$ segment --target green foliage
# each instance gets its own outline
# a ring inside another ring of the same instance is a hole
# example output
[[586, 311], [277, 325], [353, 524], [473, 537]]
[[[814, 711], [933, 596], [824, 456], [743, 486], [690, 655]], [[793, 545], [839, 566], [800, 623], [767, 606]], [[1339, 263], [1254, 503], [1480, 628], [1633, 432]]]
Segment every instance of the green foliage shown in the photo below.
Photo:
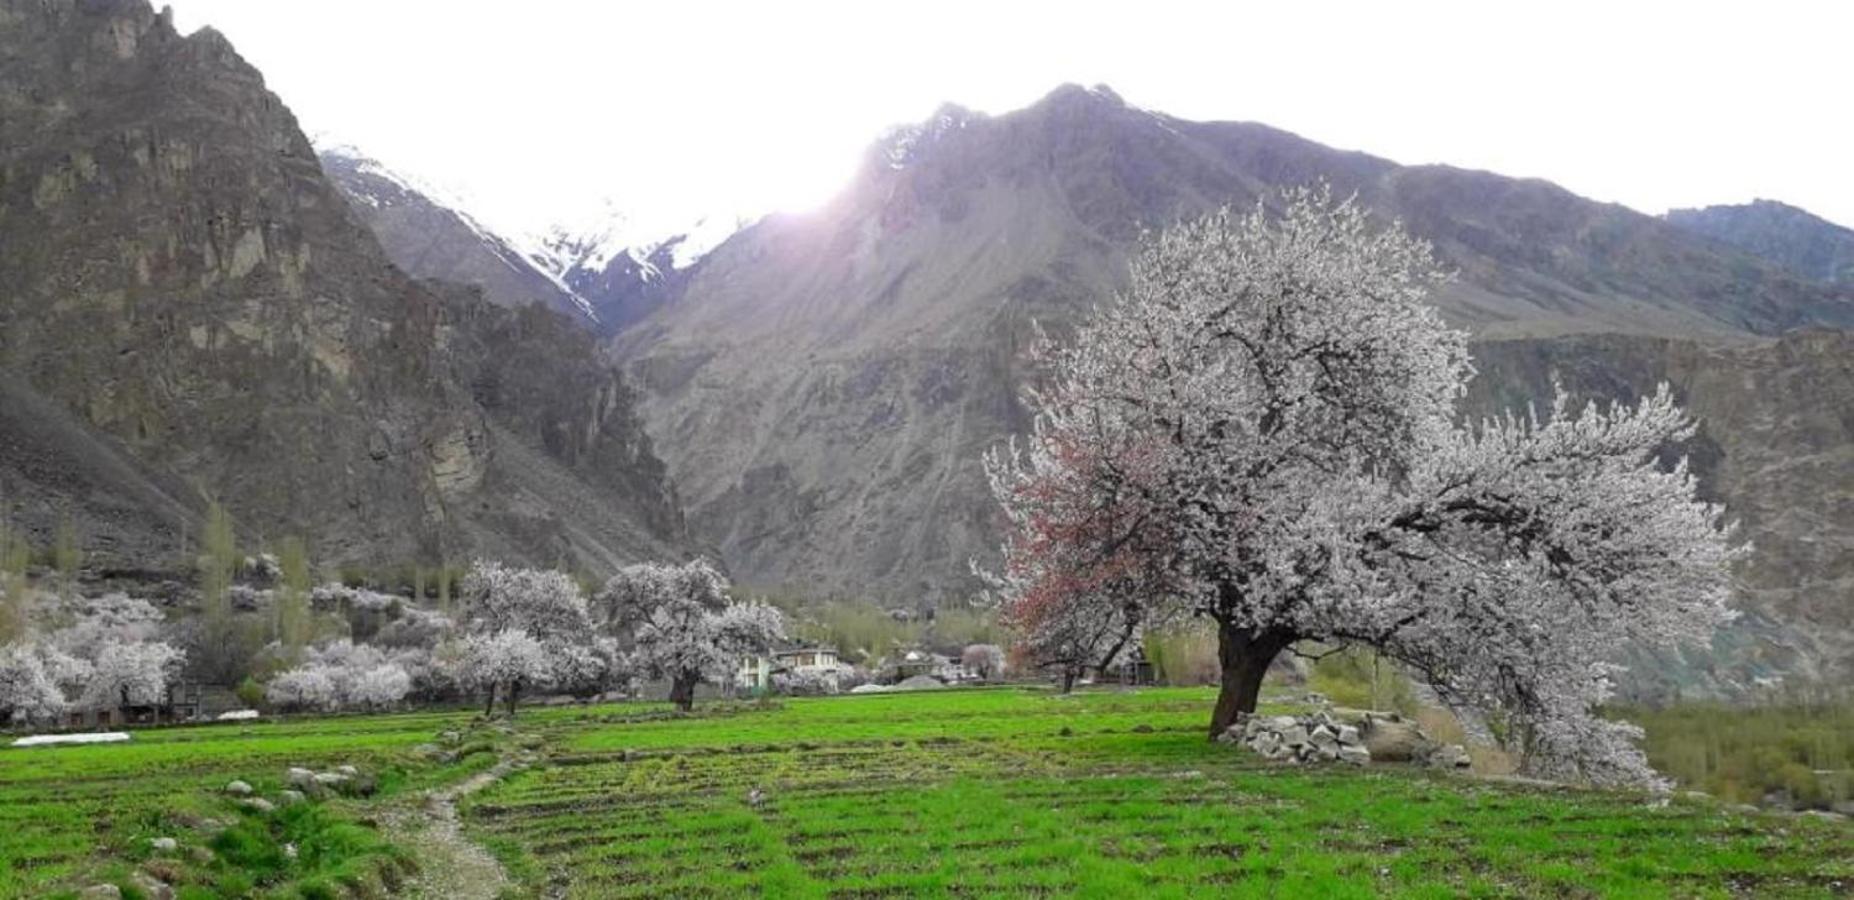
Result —
[[245, 707], [254, 709], [259, 707], [264, 701], [265, 695], [265, 686], [252, 677], [248, 676], [239, 682], [234, 693]]
[[280, 582], [277, 589], [277, 636], [287, 658], [293, 661], [311, 637], [312, 622], [309, 595], [312, 588], [309, 562], [305, 544], [299, 537], [284, 540], [279, 556]]
[[1068, 696], [1014, 689], [961, 690], [794, 699], [762, 710], [748, 703], [694, 717], [616, 717], [601, 709], [561, 712], [550, 723], [567, 764], [518, 773], [464, 802], [466, 827], [503, 859], [529, 892], [621, 898], [675, 896], [1077, 896], [1096, 897], [1649, 896], [1702, 894], [1721, 884], [1758, 885], [1758, 893], [1814, 895], [1845, 873], [1854, 833], [1833, 824], [1749, 819], [1681, 802], [1656, 809], [1634, 794], [1531, 789], [1441, 777], [1394, 767], [1365, 771], [1340, 766], [1280, 767], [1202, 735], [1213, 693], [1203, 689], [1102, 690]]
[[206, 602], [209, 615], [220, 612], [229, 614], [226, 597], [239, 563], [233, 524], [230, 515], [222, 505], [215, 501], [209, 508], [201, 555], [198, 562], [201, 592]]
[[1003, 630], [998, 626], [993, 611], [964, 604], [949, 604], [935, 608], [928, 641], [932, 646], [953, 650], [976, 644], [1002, 644], [1007, 641]]
[[799, 601], [788, 598], [774, 598], [770, 600], [788, 615], [788, 633], [803, 642], [835, 647], [845, 661], [868, 665], [899, 648], [914, 646], [920, 643], [926, 632], [924, 624], [917, 621], [899, 621], [885, 611], [867, 603], [849, 600]]
[[1854, 770], [1854, 696], [1841, 699], [1746, 708], [1714, 703], [1686, 703], [1661, 709], [1629, 708], [1615, 710], [1618, 716], [1645, 728], [1645, 749], [1652, 766], [1681, 784], [1734, 802], [1757, 803], [1770, 792], [1787, 792], [1799, 806], [1822, 807], [1834, 802], [1854, 799], [1850, 770]]
[[1324, 695], [1340, 706], [1361, 709], [1389, 710], [1413, 717], [1419, 706], [1408, 678], [1396, 663], [1365, 647], [1348, 647], [1335, 652], [1318, 648], [1307, 649], [1310, 655], [1324, 654], [1313, 664], [1308, 686]]
[[1215, 631], [1213, 626], [1195, 623], [1167, 630], [1148, 630], [1143, 637], [1142, 649], [1147, 660], [1154, 668], [1155, 677], [1162, 683], [1174, 686], [1215, 684], [1219, 674]]
[[209, 507], [201, 554], [197, 561], [202, 610], [198, 639], [189, 650], [189, 664], [201, 678], [216, 684], [232, 685], [248, 673], [251, 659], [264, 642], [271, 623], [241, 621], [232, 608], [229, 593], [234, 578], [242, 561], [239, 555], [231, 517], [222, 505], [216, 502]]

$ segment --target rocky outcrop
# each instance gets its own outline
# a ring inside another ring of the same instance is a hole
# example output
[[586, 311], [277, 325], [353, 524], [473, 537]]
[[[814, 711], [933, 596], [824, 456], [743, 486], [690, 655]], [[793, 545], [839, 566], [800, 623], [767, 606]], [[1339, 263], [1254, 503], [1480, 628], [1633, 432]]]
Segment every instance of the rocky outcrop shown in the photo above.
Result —
[[[605, 567], [621, 557], [675, 543], [673, 499], [665, 483], [626, 493], [613, 482], [658, 478], [641, 433], [620, 435], [631, 424], [622, 390], [572, 380], [561, 396], [585, 411], [571, 423], [590, 438], [571, 449], [549, 440], [557, 426], [477, 398], [473, 379], [521, 352], [461, 334], [461, 321], [487, 321], [395, 267], [326, 176], [288, 109], [216, 31], [182, 36], [143, 0], [0, 0], [0, 425], [0, 489], [10, 518], [44, 544], [61, 518], [73, 518], [95, 568], [131, 571], [185, 566], [209, 499], [225, 503], [247, 542], [304, 536], [319, 564], [393, 564], [505, 552], [525, 560]], [[596, 348], [578, 344], [546, 357], [549, 372], [599, 366]], [[573, 514], [547, 509], [560, 497], [574, 501]], [[598, 468], [606, 463], [639, 467], [621, 476]]]
[[590, 329], [599, 326], [588, 303], [541, 270], [506, 241], [451, 204], [440, 202], [375, 160], [350, 147], [334, 147], [318, 153], [324, 171], [375, 236], [391, 261], [411, 276], [480, 288], [483, 298], [499, 306], [519, 308], [538, 303]]
[[1672, 210], [1665, 217], [1671, 224], [1739, 248], [1809, 278], [1827, 282], [1854, 283], [1854, 229], [1832, 223], [1801, 209], [1771, 200], [1758, 200], [1748, 204]]

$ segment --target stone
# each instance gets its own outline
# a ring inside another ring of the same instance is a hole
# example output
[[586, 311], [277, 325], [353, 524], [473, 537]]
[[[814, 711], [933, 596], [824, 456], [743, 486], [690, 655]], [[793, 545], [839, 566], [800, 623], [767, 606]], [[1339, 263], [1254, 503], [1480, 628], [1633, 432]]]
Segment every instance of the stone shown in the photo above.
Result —
[[1308, 742], [1308, 734], [1307, 729], [1298, 723], [1290, 727], [1281, 729], [1279, 733], [1283, 743], [1292, 746], [1302, 745]]
[[178, 842], [175, 838], [169, 837], [158, 837], [151, 839], [150, 844], [151, 848], [157, 852], [174, 852], [178, 850]]
[[161, 881], [145, 871], [135, 871], [128, 879], [139, 895], [147, 900], [173, 900], [175, 892], [171, 886]]
[[1314, 748], [1314, 753], [1319, 760], [1328, 762], [1337, 760], [1339, 756], [1338, 748], [1336, 744], [1327, 744], [1319, 745]]
[[269, 813], [274, 811], [276, 807], [272, 802], [266, 799], [257, 797], [252, 797], [241, 801], [240, 805], [245, 808], [260, 813]]
[[1364, 746], [1370, 751], [1372, 760], [1379, 762], [1417, 762], [1420, 756], [1430, 744], [1426, 735], [1413, 723], [1396, 718], [1383, 718], [1368, 716], [1361, 731]]
[[350, 777], [354, 777], [360, 774], [359, 769], [352, 765], [342, 765], [333, 770], [338, 773]]
[[1458, 769], [1468, 769], [1472, 763], [1471, 758], [1462, 745], [1448, 744], [1446, 745], [1436, 745], [1430, 749], [1423, 760], [1425, 764], [1433, 768]]
[[1310, 731], [1308, 736], [1309, 742], [1317, 746], [1327, 746], [1337, 743], [1337, 736], [1334, 731], [1322, 724], [1316, 726]]
[[112, 884], [98, 884], [85, 889], [78, 895], [83, 900], [119, 900], [122, 896], [120, 889]]
[[1821, 810], [1811, 809], [1803, 811], [1800, 815], [1807, 817], [1826, 821], [1837, 822], [1848, 821], [1848, 816], [1837, 812]]
[[297, 790], [282, 790], [278, 796], [278, 801], [279, 805], [287, 806], [299, 804], [307, 801], [307, 796], [304, 792]]
[[253, 787], [247, 783], [241, 780], [234, 780], [226, 785], [225, 792], [229, 794], [241, 796], [247, 796], [253, 793]]
[[1335, 733], [1338, 742], [1343, 745], [1357, 745], [1362, 743], [1358, 729], [1354, 726], [1341, 724], [1337, 726]]
[[341, 784], [349, 780], [349, 776], [339, 772], [324, 772], [313, 775], [314, 782], [327, 786], [333, 786]]
[[1363, 766], [1371, 761], [1371, 755], [1368, 749], [1359, 745], [1341, 745], [1338, 750], [1338, 759], [1345, 763]]

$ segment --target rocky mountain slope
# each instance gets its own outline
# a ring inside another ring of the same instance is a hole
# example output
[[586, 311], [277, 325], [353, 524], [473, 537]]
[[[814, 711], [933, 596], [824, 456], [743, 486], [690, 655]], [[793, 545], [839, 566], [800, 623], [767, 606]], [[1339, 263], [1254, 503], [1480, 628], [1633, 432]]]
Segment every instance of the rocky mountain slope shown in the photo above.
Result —
[[[966, 561], [992, 555], [997, 523], [978, 469], [980, 451], [1027, 425], [1019, 398], [1032, 319], [1060, 328], [1123, 282], [1125, 261], [1140, 230], [1224, 204], [1248, 207], [1285, 186], [1323, 179], [1431, 239], [1460, 278], [1437, 298], [1448, 317], [1534, 364], [1486, 382], [1504, 400], [1532, 395], [1558, 362], [1553, 348], [1584, 335], [1630, 336], [1616, 346], [1572, 354], [1592, 371], [1592, 384], [1621, 387], [1621, 374], [1668, 370], [1677, 352], [1742, 354], [1742, 369], [1838, 392], [1829, 353], [1778, 363], [1789, 344], [1768, 339], [1797, 326], [1854, 324], [1854, 291], [1813, 282], [1770, 262], [1625, 208], [1588, 201], [1548, 183], [1438, 166], [1407, 167], [1361, 153], [1338, 151], [1259, 124], [1189, 122], [1127, 105], [1108, 90], [1068, 86], [1026, 110], [993, 118], [952, 107], [877, 144], [851, 188], [814, 214], [773, 217], [745, 230], [707, 257], [682, 294], [619, 338], [616, 346], [645, 388], [644, 413], [689, 504], [692, 527], [749, 583], [804, 592], [872, 595], [891, 603], [950, 601], [972, 590]], [[1719, 418], [1711, 427], [1749, 443], [1717, 461], [1716, 489], [1752, 505], [1758, 477], [1817, 413], [1797, 405], [1798, 424], [1749, 402], [1746, 382], [1694, 375], [1694, 403]], [[1754, 604], [1776, 609], [1776, 591], [1811, 592], [1791, 565], [1816, 537], [1809, 516], [1845, 539], [1854, 523], [1834, 489], [1834, 439], [1829, 454], [1801, 467], [1787, 495], [1811, 512], [1758, 518], [1752, 536], [1784, 549], [1764, 550]], [[1823, 575], [1817, 606], [1848, 606], [1847, 585]]]
[[1828, 282], [1854, 283], [1854, 231], [1792, 206], [1771, 200], [1758, 200], [1748, 204], [1674, 210], [1666, 214], [1667, 221], [1680, 227], [1728, 244], [1788, 268], [1805, 277]]
[[666, 232], [640, 226], [618, 211], [608, 211], [606, 218], [595, 225], [556, 228], [539, 241], [532, 241], [528, 259], [586, 301], [596, 318], [598, 331], [609, 336], [625, 329], [682, 293], [704, 256], [740, 228], [740, 221], [724, 216], [705, 216], [682, 228]]
[[394, 266], [330, 182], [289, 111], [223, 37], [209, 28], [185, 37], [143, 0], [0, 0], [0, 476], [8, 516], [44, 541], [60, 518], [73, 519], [99, 569], [174, 568], [211, 497], [226, 503], [248, 542], [302, 534], [319, 562], [381, 564], [466, 558], [477, 551], [599, 568], [639, 556], [680, 554], [683, 536], [674, 495], [631, 412], [629, 392], [588, 342], [560, 340], [561, 324], [495, 308], [470, 290], [416, 281]]
[[441, 202], [378, 162], [349, 147], [333, 147], [318, 153], [324, 171], [373, 233], [392, 262], [411, 276], [480, 287], [486, 300], [515, 309], [536, 303], [591, 326], [596, 324], [590, 305], [535, 265], [508, 242], [482, 226], [451, 203]]

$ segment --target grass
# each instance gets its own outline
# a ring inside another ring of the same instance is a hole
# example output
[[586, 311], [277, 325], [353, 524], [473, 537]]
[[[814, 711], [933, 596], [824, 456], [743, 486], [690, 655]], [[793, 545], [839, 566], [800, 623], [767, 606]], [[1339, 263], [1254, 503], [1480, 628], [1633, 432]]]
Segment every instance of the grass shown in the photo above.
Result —
[[[386, 715], [148, 730], [130, 744], [0, 751], [0, 897], [61, 895], [104, 880], [130, 888], [134, 871], [159, 873], [186, 897], [365, 897], [390, 893], [417, 863], [372, 823], [383, 806], [481, 770], [518, 748], [538, 748], [544, 761], [459, 802], [468, 834], [492, 850], [527, 894], [570, 897], [1363, 896], [1836, 896], [1854, 886], [1854, 829], [1844, 823], [1738, 814], [1722, 804], [1501, 784], [1393, 768], [1280, 768], [1203, 737], [1212, 692], [1197, 688], [1057, 694], [1004, 688], [703, 705], [690, 717], [658, 704], [524, 709], [516, 729], [472, 723], [471, 713]], [[286, 767], [345, 764], [380, 774], [381, 795], [248, 813], [221, 792], [235, 777], [274, 797]], [[447, 762], [416, 749], [455, 729]], [[153, 853], [149, 838], [177, 837], [178, 853]]]
[[1767, 793], [1785, 792], [1800, 806], [1822, 807], [1854, 799], [1854, 700], [1819, 703], [1783, 703], [1752, 708], [1705, 703], [1687, 703], [1661, 709], [1624, 709], [1618, 715], [1643, 726], [1647, 732], [1645, 748], [1654, 767], [1680, 783], [1735, 802], [1758, 803]]
[[1634, 896], [1834, 895], [1854, 883], [1854, 834], [1845, 824], [1740, 816], [1708, 803], [1661, 802], [1639, 795], [1539, 789], [1392, 769], [1278, 768], [1204, 739], [1202, 728], [1212, 694], [1198, 688], [1057, 697], [1040, 691], [990, 690], [820, 698], [726, 708], [716, 714], [601, 723], [597, 712], [547, 722], [554, 764], [518, 774], [468, 800], [465, 821], [531, 889], [574, 897], [1187, 896], [1220, 895], [1317, 896], [1601, 895]]
[[[280, 809], [270, 815], [243, 810], [222, 790], [232, 778], [250, 782], [259, 796], [276, 797], [288, 766], [323, 768], [350, 763], [378, 776], [382, 797], [452, 780], [494, 763], [494, 753], [462, 757], [447, 765], [424, 760], [413, 750], [443, 730], [466, 726], [466, 714], [412, 714], [138, 730], [132, 743], [0, 750], [0, 897], [46, 896], [108, 880], [130, 888], [126, 875], [135, 866], [166, 874], [188, 896], [313, 896], [321, 890], [351, 893], [355, 884], [392, 879], [404, 862], [378, 832], [356, 823], [358, 800]], [[176, 837], [181, 849], [168, 855], [151, 851], [151, 839]], [[296, 845], [296, 859], [287, 859], [285, 844]]]

